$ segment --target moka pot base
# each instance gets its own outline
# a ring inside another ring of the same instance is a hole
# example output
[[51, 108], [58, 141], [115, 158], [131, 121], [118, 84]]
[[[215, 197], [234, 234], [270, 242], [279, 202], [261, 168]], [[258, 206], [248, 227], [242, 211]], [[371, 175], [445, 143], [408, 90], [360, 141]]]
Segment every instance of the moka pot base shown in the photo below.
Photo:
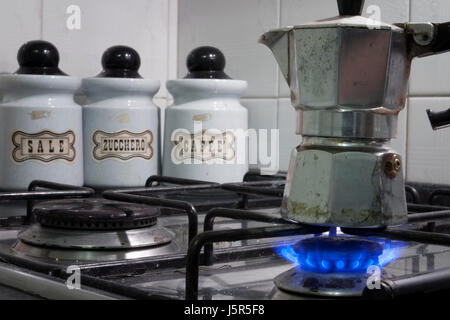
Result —
[[400, 155], [385, 145], [386, 140], [380, 140], [314, 137], [304, 136], [302, 144], [292, 153], [282, 207], [282, 214], [287, 219], [303, 223], [331, 226], [350, 227], [380, 227], [405, 223], [407, 219], [407, 213], [402, 162]]

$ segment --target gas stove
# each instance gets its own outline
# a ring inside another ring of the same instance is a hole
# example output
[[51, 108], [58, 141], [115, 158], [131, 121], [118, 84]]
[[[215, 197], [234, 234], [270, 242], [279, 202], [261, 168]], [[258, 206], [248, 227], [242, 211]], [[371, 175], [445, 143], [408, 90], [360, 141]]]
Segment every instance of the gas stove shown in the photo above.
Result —
[[26, 192], [0, 192], [0, 295], [4, 298], [128, 299], [249, 300], [286, 299], [325, 299], [398, 298], [417, 294], [440, 293], [450, 289], [450, 187], [411, 183], [407, 183], [408, 223], [388, 228], [336, 228], [302, 224], [283, 218], [280, 210], [285, 184], [285, 175], [263, 176], [249, 172], [242, 183], [222, 184], [160, 176], [150, 177], [144, 187], [123, 189], [97, 190], [42, 181], [34, 181]]

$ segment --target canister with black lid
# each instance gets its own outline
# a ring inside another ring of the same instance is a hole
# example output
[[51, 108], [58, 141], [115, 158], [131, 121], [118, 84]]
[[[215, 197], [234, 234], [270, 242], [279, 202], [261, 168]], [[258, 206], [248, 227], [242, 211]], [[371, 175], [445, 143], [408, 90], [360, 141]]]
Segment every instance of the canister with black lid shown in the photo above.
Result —
[[26, 189], [32, 180], [49, 180], [55, 182], [81, 186], [83, 182], [82, 116], [82, 108], [74, 102], [74, 93], [80, 88], [81, 80], [67, 75], [58, 68], [59, 58], [58, 51], [54, 45], [46, 41], [37, 40], [28, 42], [21, 46], [17, 56], [20, 67], [14, 74], [0, 74], [0, 94], [2, 98], [0, 106], [0, 170], [0, 189], [7, 190], [21, 190]]
[[224, 71], [225, 65], [225, 57], [219, 49], [209, 46], [202, 46], [191, 51], [187, 58], [187, 67], [189, 71], [184, 79], [173, 80], [167, 81], [167, 88], [174, 98], [174, 104], [168, 107], [165, 114], [165, 131], [163, 169], [164, 175], [182, 178], [216, 182], [220, 183], [241, 182], [248, 170], [247, 145], [248, 113], [246, 108], [241, 105], [239, 100], [247, 87], [247, 81], [231, 79]]
[[82, 90], [86, 96], [86, 104], [83, 109], [84, 153], [85, 177], [85, 184], [92, 187], [102, 188], [143, 186], [147, 178], [158, 173], [160, 164], [159, 160], [160, 112], [158, 107], [153, 104], [152, 99], [159, 89], [161, 83], [157, 80], [143, 79], [139, 73], [140, 61], [139, 54], [133, 48], [125, 46], [114, 46], [107, 49], [102, 56], [103, 71], [95, 77], [82, 79]]

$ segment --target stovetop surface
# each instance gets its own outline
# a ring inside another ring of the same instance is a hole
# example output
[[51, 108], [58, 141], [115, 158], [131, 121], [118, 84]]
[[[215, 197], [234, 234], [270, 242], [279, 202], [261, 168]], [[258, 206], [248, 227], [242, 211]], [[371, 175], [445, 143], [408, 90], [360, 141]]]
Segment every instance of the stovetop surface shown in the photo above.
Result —
[[[213, 266], [200, 266], [199, 288], [199, 300], [211, 300], [246, 299], [255, 300], [276, 298], [277, 292], [274, 283], [274, 277], [294, 267], [294, 265], [275, 254], [275, 247], [295, 243], [310, 236], [301, 236], [293, 237], [288, 242], [285, 238], [273, 239], [268, 247], [261, 243], [246, 243], [247, 249], [253, 246], [255, 251], [260, 251], [262, 254], [254, 253], [244, 259], [231, 257], [224, 254]], [[166, 268], [145, 270], [141, 269], [137, 271], [124, 269], [116, 273], [105, 270], [105, 275], [99, 270], [86, 271], [88, 273], [92, 272], [101, 278], [141, 289], [153, 295], [161, 295], [176, 299], [183, 299], [185, 295], [185, 280], [186, 270], [184, 266], [179, 268]], [[397, 259], [383, 268], [382, 279], [400, 279], [406, 276], [411, 276], [450, 268], [450, 248], [445, 246], [423, 244], [412, 242], [402, 244], [402, 250]], [[302, 299], [317, 298], [312, 291], [310, 296], [305, 294], [296, 298]], [[264, 252], [261, 248], [267, 248]]]
[[[185, 255], [187, 251], [189, 242], [188, 233], [188, 217], [181, 215], [169, 215], [158, 218], [158, 226], [164, 227], [172, 232], [174, 236], [171, 242], [176, 246], [177, 250], [171, 253], [171, 255]], [[4, 228], [0, 230], [0, 254], [10, 254], [12, 245], [17, 241], [18, 234], [30, 226], [23, 226], [21, 227], [14, 227]], [[248, 221], [232, 220], [224, 218], [217, 218], [214, 225], [214, 230], [229, 230], [243, 228], [254, 228], [271, 225], [256, 221]], [[267, 244], [266, 247], [270, 247], [274, 239], [266, 239], [262, 239], [241, 241], [225, 243], [218, 243], [214, 248], [221, 249], [230, 249], [240, 247], [244, 244], [246, 246]], [[76, 264], [82, 268], [87, 269], [98, 264], [102, 265], [107, 262], [94, 263], [86, 261], [65, 261], [61, 259], [34, 259], [37, 261], [58, 266], [65, 266], [69, 264]], [[279, 208], [259, 209], [258, 211], [262, 216], [277, 217], [279, 214]], [[205, 214], [199, 214], [198, 219], [198, 228], [202, 231]], [[163, 252], [161, 255], [154, 255], [149, 260], [156, 260], [166, 256]], [[130, 258], [124, 257], [130, 265], [134, 260], [127, 260], [137, 258], [130, 253]], [[111, 264], [117, 263], [117, 261], [112, 261]]]
[[[18, 233], [24, 230], [25, 226], [11, 224], [0, 229], [0, 261], [60, 279], [67, 279], [66, 269], [68, 265], [80, 267], [82, 283], [123, 297], [140, 298], [159, 298], [184, 299], [186, 292], [186, 265], [189, 240], [189, 220], [186, 214], [180, 214], [180, 210], [164, 209], [158, 220], [158, 225], [172, 231], [174, 236], [172, 242], [177, 249], [169, 254], [163, 253], [149, 257], [142, 257], [124, 254], [124, 259], [102, 262], [68, 261], [52, 258], [43, 259], [26, 257], [11, 253], [11, 247], [17, 240]], [[287, 236], [271, 238], [262, 237], [255, 240], [221, 241], [214, 244], [214, 263], [210, 265], [199, 264], [198, 298], [207, 300], [250, 299], [301, 299], [318, 298], [315, 292], [294, 296], [281, 292], [275, 286], [273, 278], [295, 267], [292, 263], [279, 256], [277, 248], [295, 244], [302, 239], [317, 236], [310, 234], [298, 236]], [[382, 269], [382, 280], [396, 280], [443, 270], [450, 270], [450, 247], [445, 245], [429, 244], [423, 242], [390, 240], [385, 240], [402, 250], [396, 250], [397, 257]], [[280, 198], [265, 195], [251, 196], [243, 200], [241, 195], [229, 197], [228, 191], [222, 200], [231, 207], [244, 208], [258, 213], [262, 216], [277, 218], [281, 216], [279, 206]], [[422, 199], [417, 199], [418, 194], [409, 194], [408, 198], [417, 203], [410, 205], [412, 213], [431, 211], [425, 207], [430, 204], [423, 199], [434, 199], [432, 204], [442, 206], [437, 208], [444, 210], [450, 203], [449, 198], [441, 194], [433, 195], [433, 189], [425, 185], [419, 195]], [[450, 217], [443, 216], [432, 220], [418, 220], [393, 229], [406, 230], [415, 230], [445, 234], [449, 233]], [[215, 217], [214, 231], [223, 231], [240, 230], [274, 226], [280, 224]], [[194, 201], [200, 201], [205, 208], [199, 209], [198, 220], [198, 231], [202, 233], [206, 210], [213, 208], [219, 203], [214, 200], [203, 202], [197, 197]], [[172, 197], [165, 193], [163, 198], [188, 200], [187, 193], [183, 191], [180, 196]], [[18, 205], [9, 203], [3, 207], [3, 213]], [[203, 191], [199, 194], [209, 194]], [[327, 236], [326, 232], [320, 236]]]
[[[199, 289], [199, 299], [212, 300], [248, 299], [252, 300], [267, 299], [291, 299], [292, 295], [287, 295], [277, 290], [274, 284], [274, 277], [296, 266], [276, 254], [275, 248], [295, 243], [312, 235], [300, 236], [218, 243], [215, 247], [216, 260], [213, 266], [200, 266]], [[186, 269], [184, 265], [187, 247], [186, 217], [180, 216], [161, 217], [159, 223], [175, 233], [174, 241], [179, 245], [179, 251], [169, 256], [158, 256], [134, 260], [93, 263], [85, 263], [73, 260], [70, 264], [80, 266], [83, 275], [90, 276], [132, 288], [136, 288], [151, 295], [160, 296], [176, 299], [184, 299]], [[450, 268], [450, 247], [409, 242], [403, 242], [398, 258], [383, 268], [382, 279], [395, 279]], [[14, 243], [21, 228], [11, 228], [0, 232], [0, 256], [4, 257], [10, 255], [10, 248]], [[267, 224], [251, 221], [238, 221], [223, 219], [215, 224], [215, 230], [226, 230], [242, 228], [256, 228]], [[262, 214], [276, 216], [279, 212], [279, 208], [260, 210]], [[422, 229], [426, 224], [417, 223], [402, 227], [408, 229]], [[62, 261], [41, 261], [65, 268], [66, 264]], [[312, 291], [310, 295], [297, 296], [298, 299], [318, 298]], [[450, 225], [450, 219], [439, 221], [438, 225]], [[168, 263], [162, 263], [168, 259], [173, 259]], [[200, 215], [200, 223], [204, 216]], [[241, 254], [236, 255], [240, 250]]]

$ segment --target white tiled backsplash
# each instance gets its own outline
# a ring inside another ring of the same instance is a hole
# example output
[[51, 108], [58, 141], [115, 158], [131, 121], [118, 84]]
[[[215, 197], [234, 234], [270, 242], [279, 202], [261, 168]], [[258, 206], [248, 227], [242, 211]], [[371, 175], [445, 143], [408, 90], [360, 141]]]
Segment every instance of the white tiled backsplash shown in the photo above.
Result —
[[[290, 105], [288, 89], [269, 50], [257, 42], [260, 35], [271, 28], [302, 23], [337, 15], [336, 0], [117, 0], [0, 0], [0, 39], [2, 46], [0, 57], [0, 72], [12, 72], [17, 69], [16, 54], [21, 44], [31, 39], [44, 39], [52, 42], [58, 47], [61, 57], [61, 68], [67, 73], [82, 77], [93, 76], [100, 72], [100, 61], [103, 51], [109, 46], [120, 44], [132, 46], [141, 54], [141, 73], [144, 77], [160, 79], [162, 86], [154, 101], [163, 109], [172, 101], [163, 83], [167, 80], [186, 75], [185, 58], [190, 50], [199, 45], [213, 45], [221, 49], [227, 57], [226, 72], [234, 78], [247, 80], [250, 86], [241, 102], [249, 109], [249, 128], [280, 129], [280, 160], [281, 170], [286, 170], [290, 151], [301, 142], [301, 137], [295, 135], [296, 121], [295, 112]], [[450, 157], [450, 129], [433, 132], [427, 120], [425, 109], [430, 107], [438, 111], [450, 107], [450, 53], [438, 56], [414, 60], [412, 69], [408, 107], [400, 116], [398, 136], [392, 143], [393, 147], [403, 155], [408, 180], [428, 182], [450, 183], [450, 170], [447, 164]], [[364, 15], [371, 16], [373, 5], [379, 6], [382, 22], [424, 21], [442, 22], [450, 19], [450, 0], [366, 0]], [[69, 28], [66, 23], [73, 14], [73, 5], [80, 10], [80, 28]]]

